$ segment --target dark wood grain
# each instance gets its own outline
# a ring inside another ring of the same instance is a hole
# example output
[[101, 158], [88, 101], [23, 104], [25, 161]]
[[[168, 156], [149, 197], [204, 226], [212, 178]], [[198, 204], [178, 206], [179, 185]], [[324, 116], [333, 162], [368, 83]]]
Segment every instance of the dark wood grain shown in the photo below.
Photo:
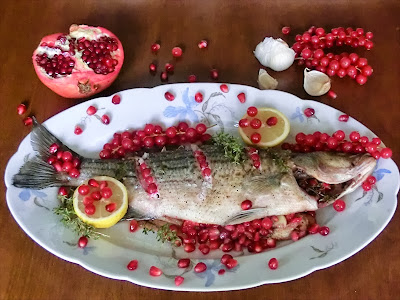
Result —
[[[155, 1], [99, 1], [93, 0], [71, 1], [22, 1], [2, 0], [0, 8], [0, 125], [0, 162], [2, 175], [8, 160], [29, 130], [23, 126], [15, 108], [23, 101], [29, 102], [29, 112], [42, 121], [84, 100], [66, 100], [48, 89], [37, 79], [31, 63], [31, 56], [41, 37], [54, 32], [65, 32], [71, 23], [96, 25], [106, 27], [119, 36], [125, 49], [125, 62], [119, 77], [112, 86], [100, 95], [109, 95], [120, 90], [138, 87], [152, 87], [161, 84], [158, 76], [152, 77], [148, 72], [148, 64], [156, 57], [161, 67], [171, 59], [170, 49], [177, 44], [185, 45], [185, 53], [169, 82], [185, 82], [189, 74], [197, 74], [199, 81], [209, 81], [209, 71], [213, 66], [220, 71], [220, 81], [255, 86], [259, 64], [251, 52], [264, 36], [282, 36], [280, 30], [283, 25], [290, 25], [293, 32], [302, 32], [312, 25], [328, 28], [340, 26], [362, 27], [373, 32], [375, 45], [372, 51], [357, 49], [358, 53], [366, 56], [375, 71], [366, 86], [359, 86], [351, 79], [334, 79], [333, 88], [339, 96], [335, 101], [324, 96], [317, 99], [351, 115], [380, 136], [385, 143], [393, 149], [395, 162], [400, 163], [399, 99], [400, 101], [399, 27], [400, 1], [255, 1], [179, 1], [173, 0]], [[146, 288], [129, 283], [108, 279], [92, 273], [75, 264], [68, 263], [46, 251], [31, 240], [14, 221], [6, 205], [4, 183], [0, 187], [0, 264], [0, 299], [164, 299], [335, 299], [397, 299], [400, 292], [398, 281], [400, 277], [400, 217], [398, 212], [383, 232], [367, 247], [349, 259], [328, 269], [315, 272], [301, 279], [281, 284], [267, 285], [242, 291], [214, 293], [176, 293]], [[302, 87], [302, 68], [293, 65], [289, 70], [279, 73], [270, 72], [279, 80], [279, 89], [292, 93], [302, 98], [308, 98]], [[157, 57], [150, 53], [150, 45], [156, 40], [162, 40], [162, 50]], [[196, 51], [198, 41], [206, 37], [210, 42], [209, 48], [202, 52]], [[294, 38], [292, 34], [284, 38], [292, 45]]]

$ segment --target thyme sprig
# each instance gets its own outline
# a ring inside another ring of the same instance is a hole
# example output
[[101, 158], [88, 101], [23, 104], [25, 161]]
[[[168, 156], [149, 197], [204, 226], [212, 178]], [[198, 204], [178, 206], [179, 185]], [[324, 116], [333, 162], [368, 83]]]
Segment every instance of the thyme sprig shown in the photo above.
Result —
[[234, 163], [238, 164], [244, 160], [244, 147], [240, 140], [234, 137], [233, 136], [223, 132], [221, 132], [213, 136], [212, 140], [214, 144], [224, 149], [225, 157], [231, 159]]
[[76, 214], [73, 207], [73, 200], [72, 196], [65, 196], [59, 195], [58, 198], [61, 202], [59, 206], [54, 209], [54, 213], [61, 216], [61, 221], [65, 227], [66, 227], [77, 233], [80, 236], [85, 236], [91, 238], [97, 239], [99, 236], [94, 227], [82, 221]]
[[149, 232], [156, 233], [157, 237], [157, 241], [161, 241], [163, 243], [167, 241], [167, 242], [174, 243], [178, 238], [176, 232], [171, 230], [168, 223], [165, 224], [158, 228], [157, 232], [154, 231], [154, 229], [145, 227], [142, 229], [143, 233], [147, 235]]

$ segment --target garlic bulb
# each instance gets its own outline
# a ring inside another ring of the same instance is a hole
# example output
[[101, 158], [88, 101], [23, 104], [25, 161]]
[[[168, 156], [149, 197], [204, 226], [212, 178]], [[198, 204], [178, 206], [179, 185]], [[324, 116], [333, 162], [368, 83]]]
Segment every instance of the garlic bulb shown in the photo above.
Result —
[[282, 71], [287, 69], [293, 64], [295, 56], [295, 52], [281, 39], [275, 39], [271, 37], [266, 37], [263, 41], [258, 44], [255, 49], [254, 54], [261, 64], [265, 66], [270, 68], [275, 71]]
[[261, 90], [272, 89], [276, 89], [278, 84], [278, 81], [274, 78], [269, 75], [266, 70], [260, 68], [258, 78], [258, 83], [259, 87]]
[[306, 68], [304, 71], [304, 83], [303, 85], [305, 90], [309, 95], [314, 96], [320, 96], [326, 93], [330, 90], [331, 84], [330, 78], [324, 73]]

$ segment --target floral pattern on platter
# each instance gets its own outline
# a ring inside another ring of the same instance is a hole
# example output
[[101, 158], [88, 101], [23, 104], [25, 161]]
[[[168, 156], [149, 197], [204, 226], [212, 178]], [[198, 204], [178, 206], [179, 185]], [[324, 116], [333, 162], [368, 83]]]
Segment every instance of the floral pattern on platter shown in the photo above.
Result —
[[300, 107], [296, 107], [295, 112], [290, 116], [290, 120], [294, 120], [299, 119], [300, 123], [303, 123], [306, 119], [308, 124], [309, 123], [313, 121], [313, 120], [317, 120], [319, 123], [320, 121], [316, 115], [314, 114], [311, 116], [306, 116], [303, 111], [301, 111]]
[[230, 273], [236, 273], [236, 272], [239, 268], [239, 263], [235, 268], [229, 269], [228, 269], [217, 259], [213, 259], [215, 260], [211, 260], [201, 261], [207, 265], [207, 270], [201, 273], [195, 273], [196, 276], [206, 280], [205, 284], [205, 288], [211, 286], [214, 282], [216, 278], [216, 275], [220, 269], [223, 269]]
[[337, 245], [334, 243], [333, 242], [330, 246], [326, 246], [324, 251], [314, 246], [310, 246], [317, 254], [317, 256], [312, 256], [314, 257], [309, 258], [310, 260], [320, 258], [322, 258], [328, 255], [328, 253], [334, 249]]
[[93, 246], [87, 246], [83, 248], [78, 247], [78, 242], [75, 242], [63, 241], [63, 243], [67, 244], [67, 245], [76, 249], [80, 251], [82, 251], [83, 255], [87, 255], [93, 251], [93, 250], [97, 248]]

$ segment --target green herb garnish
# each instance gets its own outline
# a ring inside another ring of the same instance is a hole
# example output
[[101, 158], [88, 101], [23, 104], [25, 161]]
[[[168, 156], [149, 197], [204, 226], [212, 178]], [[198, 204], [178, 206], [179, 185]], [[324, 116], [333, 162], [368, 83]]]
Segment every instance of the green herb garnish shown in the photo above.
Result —
[[61, 221], [64, 225], [66, 227], [77, 233], [80, 236], [85, 236], [91, 238], [97, 239], [99, 236], [94, 227], [82, 221], [76, 214], [73, 207], [73, 200], [72, 196], [68, 197], [69, 196], [63, 196], [59, 195], [58, 198], [61, 202], [59, 207], [54, 208], [54, 213], [62, 217]]
[[279, 153], [276, 151], [271, 149], [267, 149], [266, 151], [267, 155], [271, 158], [278, 167], [279, 168], [281, 172], [287, 173], [289, 170], [290, 169], [288, 165], [287, 164], [288, 155], [284, 152], [279, 152]]
[[[178, 238], [176, 232], [171, 230], [168, 223], [167, 223], [157, 229], [157, 241], [161, 241], [163, 243], [167, 241], [167, 242], [174, 243]], [[155, 232], [154, 230], [150, 228], [144, 227], [143, 229], [143, 233], [147, 235], [150, 232], [156, 233]]]
[[238, 164], [244, 160], [244, 147], [240, 140], [226, 133], [221, 132], [213, 136], [212, 140], [214, 144], [224, 149], [225, 157], [231, 159], [234, 163]]

